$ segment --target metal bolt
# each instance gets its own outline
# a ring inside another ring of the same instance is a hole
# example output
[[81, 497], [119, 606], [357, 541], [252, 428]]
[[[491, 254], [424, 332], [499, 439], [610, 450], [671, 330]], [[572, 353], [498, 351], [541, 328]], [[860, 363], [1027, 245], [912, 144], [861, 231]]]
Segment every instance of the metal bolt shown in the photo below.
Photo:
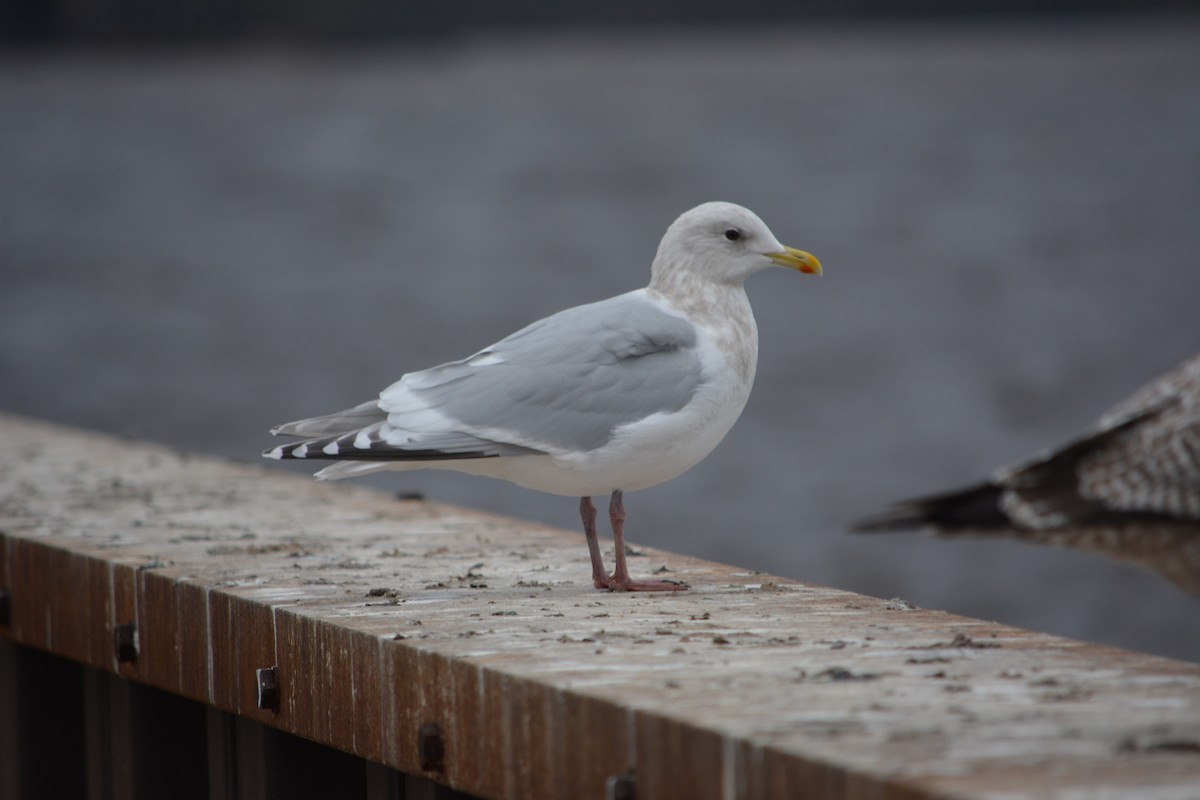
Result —
[[610, 776], [606, 782], [606, 800], [636, 800], [636, 792], [635, 777], [632, 770], [625, 773]]
[[442, 729], [437, 723], [427, 722], [420, 725], [418, 735], [418, 760], [421, 770], [428, 772], [442, 773], [444, 769], [445, 747]]
[[0, 626], [8, 627], [11, 623], [11, 607], [10, 594], [8, 590], [4, 588], [0, 588]]
[[278, 669], [275, 665], [271, 667], [256, 669], [257, 687], [258, 691], [257, 704], [260, 709], [278, 712], [280, 704], [280, 692], [278, 680]]
[[139, 651], [139, 642], [137, 629], [135, 623], [130, 622], [116, 625], [114, 629], [114, 645], [117, 661], [121, 663], [129, 663], [136, 662]]

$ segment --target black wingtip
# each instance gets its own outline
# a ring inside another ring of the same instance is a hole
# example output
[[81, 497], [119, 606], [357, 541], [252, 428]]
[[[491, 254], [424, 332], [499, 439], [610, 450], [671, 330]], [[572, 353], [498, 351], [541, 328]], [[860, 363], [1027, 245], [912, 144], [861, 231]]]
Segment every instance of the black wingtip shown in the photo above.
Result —
[[958, 530], [997, 527], [1011, 524], [999, 504], [1004, 489], [993, 484], [985, 483], [954, 492], [903, 501], [883, 513], [854, 522], [850, 531], [857, 533], [870, 533], [912, 530], [928, 527], [946, 532]]
[[285, 447], [281, 445], [263, 451], [261, 455], [265, 458], [276, 460], [282, 460], [290, 457], [285, 451]]

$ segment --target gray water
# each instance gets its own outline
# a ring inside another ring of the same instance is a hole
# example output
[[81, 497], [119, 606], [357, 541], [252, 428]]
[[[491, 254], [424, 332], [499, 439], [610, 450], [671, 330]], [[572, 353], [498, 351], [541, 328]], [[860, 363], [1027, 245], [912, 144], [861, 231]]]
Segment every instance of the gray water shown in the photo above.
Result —
[[[847, 535], [847, 523], [902, 497], [954, 487], [1084, 430], [1106, 407], [1200, 348], [1200, 24], [1194, 18], [1033, 27], [790, 28], [730, 33], [651, 32], [639, 37], [487, 38], [408, 48], [0, 55], [0, 409], [253, 461], [272, 424], [365, 401], [403, 372], [462, 356], [551, 311], [642, 286], [661, 231], [682, 211], [709, 198], [737, 201], [759, 212], [783, 242], [815, 252], [827, 267], [823, 280], [773, 270], [748, 282], [762, 338], [757, 386], [742, 419], [716, 453], [681, 479], [626, 498], [631, 540], [810, 581], [1081, 638], [1200, 660], [1199, 604], [1153, 575], [1092, 556], [1012, 543]], [[454, 474], [404, 473], [374, 484], [571, 528], [579, 526], [574, 501]]]

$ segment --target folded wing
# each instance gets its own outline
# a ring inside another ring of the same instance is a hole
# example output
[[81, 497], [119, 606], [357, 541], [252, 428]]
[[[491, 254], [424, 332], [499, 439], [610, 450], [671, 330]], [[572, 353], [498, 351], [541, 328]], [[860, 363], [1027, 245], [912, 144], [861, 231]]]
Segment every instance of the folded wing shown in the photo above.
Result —
[[658, 414], [677, 412], [689, 403], [703, 379], [694, 325], [665, 310], [640, 291], [564, 311], [530, 325], [466, 359], [408, 374], [382, 392], [378, 399], [338, 413], [279, 425], [272, 433], [305, 437], [304, 441], [275, 448], [266, 454], [276, 458], [317, 458], [353, 461], [432, 461], [591, 450], [605, 444], [619, 427]]

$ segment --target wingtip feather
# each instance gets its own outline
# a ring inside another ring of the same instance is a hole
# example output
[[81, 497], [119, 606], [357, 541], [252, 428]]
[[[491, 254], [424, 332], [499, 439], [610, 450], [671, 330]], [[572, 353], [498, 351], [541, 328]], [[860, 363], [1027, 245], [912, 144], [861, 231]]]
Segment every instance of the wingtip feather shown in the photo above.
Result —
[[1011, 524], [998, 504], [1004, 489], [989, 482], [949, 493], [901, 501], [882, 513], [854, 522], [850, 530], [856, 533], [871, 533], [931, 528], [944, 533], [960, 530], [988, 528]]

